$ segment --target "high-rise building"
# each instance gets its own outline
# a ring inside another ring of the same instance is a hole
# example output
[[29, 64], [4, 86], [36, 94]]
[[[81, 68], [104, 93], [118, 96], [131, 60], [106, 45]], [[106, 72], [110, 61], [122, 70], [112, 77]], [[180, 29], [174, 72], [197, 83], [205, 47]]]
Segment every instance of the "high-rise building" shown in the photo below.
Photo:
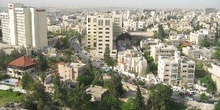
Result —
[[87, 16], [87, 44], [88, 48], [90, 48], [96, 50], [95, 55], [97, 56], [101, 56], [101, 58], [104, 54], [106, 46], [109, 46], [111, 56], [115, 56], [116, 54], [116, 46], [114, 41], [122, 32], [122, 15], [118, 15], [109, 13], [107, 13], [103, 15], [91, 15]]
[[2, 26], [3, 36], [2, 41], [12, 46], [21, 46], [26, 47], [39, 49], [48, 45], [47, 38], [47, 28], [46, 11], [45, 9], [41, 9], [24, 6], [25, 5], [17, 3], [15, 4], [8, 4], [8, 13], [5, 13], [1, 14], [2, 20]]

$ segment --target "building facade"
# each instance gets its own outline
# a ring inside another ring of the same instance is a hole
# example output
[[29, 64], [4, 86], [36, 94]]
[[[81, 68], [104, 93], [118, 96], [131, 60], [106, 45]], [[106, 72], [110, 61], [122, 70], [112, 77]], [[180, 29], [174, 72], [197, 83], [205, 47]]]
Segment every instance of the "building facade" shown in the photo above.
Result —
[[142, 53], [139, 51], [130, 49], [130, 50], [123, 51], [118, 53], [118, 65], [120, 69], [120, 70], [128, 72], [135, 73], [135, 75], [139, 75], [143, 74], [142, 75], [146, 73], [147, 71], [147, 63], [146, 58], [145, 60], [142, 56]]
[[116, 47], [115, 42], [114, 42], [118, 35], [119, 36], [122, 32], [122, 15], [118, 15], [109, 13], [108, 14], [100, 15], [88, 15], [87, 18], [87, 47], [96, 50], [96, 52], [95, 52], [97, 56], [103, 56], [105, 51], [106, 46], [109, 46], [111, 56], [115, 56], [116, 54]]
[[178, 50], [177, 49], [175, 46], [171, 45], [167, 45], [163, 43], [159, 43], [159, 45], [155, 45], [151, 46], [151, 51], [150, 55], [153, 57], [154, 61], [158, 61], [158, 56], [174, 56], [174, 52]]
[[65, 81], [69, 84], [70, 84], [75, 81], [77, 80], [75, 79], [79, 78], [77, 77], [85, 73], [86, 69], [86, 64], [80, 63], [68, 63], [62, 62], [58, 64], [58, 72], [61, 78], [61, 80]]
[[25, 5], [17, 3], [15, 4], [8, 4], [8, 13], [1, 14], [3, 20], [2, 21], [3, 28], [2, 29], [3, 33], [3, 37], [2, 41], [12, 46], [21, 46], [30, 48], [34, 48], [39, 49], [43, 47], [46, 47], [48, 43], [47, 40], [47, 28], [46, 11], [45, 9], [41, 9], [24, 6]]
[[195, 71], [195, 62], [192, 61], [183, 56], [180, 56], [180, 52], [176, 51], [175, 54], [176, 55], [171, 57], [165, 56], [159, 56], [158, 61], [158, 76], [161, 81], [167, 84], [172, 85], [183, 85], [192, 84], [194, 83]]
[[209, 41], [209, 42], [213, 44], [215, 41], [215, 33], [214, 33], [209, 30], [199, 30], [201, 31], [197, 31], [193, 33], [190, 33], [190, 43], [198, 45], [202, 43], [201, 42], [205, 39]]

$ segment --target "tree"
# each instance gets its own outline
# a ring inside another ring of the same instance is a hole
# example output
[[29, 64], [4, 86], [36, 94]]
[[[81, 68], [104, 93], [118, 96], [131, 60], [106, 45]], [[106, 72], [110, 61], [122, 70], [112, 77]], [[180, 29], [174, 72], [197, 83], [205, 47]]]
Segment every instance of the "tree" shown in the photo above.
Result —
[[116, 74], [112, 73], [111, 74], [111, 79], [109, 80], [109, 84], [107, 85], [109, 90], [109, 92], [112, 97], [117, 97], [115, 98], [121, 97], [124, 93], [125, 92], [122, 86], [121, 79], [121, 77]]
[[150, 98], [148, 102], [147, 107], [148, 109], [161, 110], [170, 110], [169, 101], [172, 95], [172, 89], [168, 86], [162, 84], [158, 84], [150, 88]]
[[207, 97], [205, 93], [203, 93], [200, 95], [200, 99], [203, 101], [207, 101], [208, 99], [208, 95]]
[[86, 73], [88, 74], [78, 76], [77, 79], [77, 80], [79, 83], [79, 85], [83, 85], [82, 84], [86, 86], [90, 85], [92, 82], [94, 78], [94, 75], [89, 73]]
[[42, 82], [43, 85], [46, 77], [46, 75], [43, 71], [40, 75], [40, 78]]
[[144, 101], [144, 99], [141, 93], [141, 91], [139, 87], [139, 86], [138, 84], [137, 89], [135, 100], [135, 104], [134, 107], [135, 105], [135, 110], [145, 110], [146, 108]]
[[104, 58], [104, 62], [108, 65], [110, 62], [110, 51], [109, 46], [107, 46], [105, 47]]
[[124, 102], [121, 108], [123, 110], [136, 110], [135, 107], [135, 102], [136, 104], [135, 99], [131, 98], [129, 98], [125, 104]]
[[49, 66], [48, 67], [48, 62], [46, 58], [41, 54], [39, 54], [38, 57], [39, 61], [38, 59], [39, 62], [38, 63], [39, 70], [44, 71], [46, 71], [47, 70]]
[[215, 106], [215, 110], [220, 110], [220, 100], [218, 100], [217, 104]]
[[214, 58], [220, 60], [220, 48], [216, 48], [215, 52], [214, 53]]
[[67, 102], [68, 107], [69, 107], [74, 110], [86, 110], [90, 109], [88, 108], [90, 104], [91, 95], [86, 93], [86, 91], [85, 93], [86, 87], [83, 85], [79, 86], [75, 87], [77, 88], [71, 89], [68, 93], [68, 104]]
[[25, 72], [22, 76], [22, 88], [28, 90], [30, 90], [31, 86], [31, 85], [33, 82], [33, 80], [31, 76], [30, 76]]
[[211, 45], [211, 43], [206, 39], [205, 39], [201, 41], [200, 46], [203, 47], [210, 47]]
[[158, 25], [158, 30], [157, 34], [159, 39], [164, 39], [166, 36], [165, 32], [162, 25]]
[[206, 76], [206, 77], [200, 79], [200, 84], [201, 84], [207, 88], [206, 91], [210, 93], [212, 93], [216, 92], [217, 89], [216, 84], [211, 78], [210, 76]]
[[60, 105], [62, 106], [66, 106], [67, 100], [66, 101], [67, 97], [67, 89], [68, 89], [66, 85], [67, 84], [65, 84], [60, 81], [60, 77], [59, 76], [55, 76], [54, 80], [53, 81], [54, 86], [53, 87], [54, 91], [53, 96], [54, 101]]
[[106, 96], [103, 98], [103, 102], [102, 100], [101, 105], [105, 108], [107, 109], [105, 110], [118, 110], [120, 107], [120, 102], [118, 98], [110, 96]]

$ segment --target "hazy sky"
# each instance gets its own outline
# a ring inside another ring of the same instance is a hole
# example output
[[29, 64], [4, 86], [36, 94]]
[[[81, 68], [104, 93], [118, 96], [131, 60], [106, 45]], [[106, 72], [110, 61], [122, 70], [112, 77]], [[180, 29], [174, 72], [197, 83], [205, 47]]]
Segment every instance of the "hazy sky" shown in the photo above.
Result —
[[23, 3], [28, 6], [44, 6], [68, 7], [70, 6], [75, 7], [131, 7], [150, 8], [202, 8], [209, 7], [216, 8], [220, 8], [220, 0], [0, 0], [0, 6], [2, 7], [6, 7], [8, 3], [15, 2], [13, 3], [18, 2]]

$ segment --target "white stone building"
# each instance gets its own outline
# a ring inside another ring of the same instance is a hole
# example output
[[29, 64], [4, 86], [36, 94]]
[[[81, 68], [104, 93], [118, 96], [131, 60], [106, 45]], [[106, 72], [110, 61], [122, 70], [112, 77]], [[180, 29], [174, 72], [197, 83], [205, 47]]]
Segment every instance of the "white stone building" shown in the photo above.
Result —
[[192, 58], [194, 58], [200, 60], [212, 60], [214, 57], [215, 48], [209, 47], [211, 48], [206, 48], [204, 47], [202, 48], [198, 46], [195, 45], [191, 46], [183, 47], [182, 50], [183, 54], [184, 54], [189, 57]]
[[122, 15], [116, 15], [109, 13], [105, 13], [107, 14], [99, 15], [88, 15], [87, 18], [87, 44], [88, 48], [95, 49], [96, 51], [96, 56], [101, 56], [101, 58], [104, 54], [106, 46], [109, 46], [111, 56], [115, 56], [116, 54], [116, 46], [114, 41], [118, 35], [119, 36], [122, 32]]
[[3, 42], [13, 46], [20, 46], [34, 48], [38, 49], [41, 48], [45, 47], [48, 45], [47, 38], [47, 27], [46, 10], [44, 9], [34, 8], [25, 6], [22, 4], [17, 3], [15, 4], [8, 4], [8, 13], [3, 14], [1, 15], [3, 20], [2, 20]]
[[151, 46], [151, 51], [150, 55], [153, 57], [154, 61], [157, 61], [159, 55], [160, 56], [174, 56], [174, 52], [178, 50], [177, 49], [176, 47], [172, 45], [168, 45], [161, 43], [159, 45], [155, 45]]
[[192, 84], [194, 83], [195, 71], [195, 62], [192, 61], [188, 59], [184, 56], [180, 56], [180, 52], [178, 51], [176, 51], [175, 54], [176, 55], [171, 57], [169, 56], [159, 56], [158, 59], [158, 76], [161, 81], [167, 84], [172, 85], [183, 85]]
[[137, 75], [144, 74], [147, 72], [147, 62], [143, 57], [141, 52], [137, 50], [133, 49], [128, 50], [124, 51], [118, 53], [118, 65], [120, 69], [120, 70], [133, 73], [136, 73]]
[[155, 45], [159, 45], [160, 42], [161, 44], [161, 40], [159, 39], [147, 38], [149, 39], [141, 40], [140, 43], [140, 47], [142, 48], [149, 47]]
[[198, 45], [202, 42], [202, 40], [206, 39], [211, 43], [213, 44], [215, 41], [215, 33], [212, 32], [208, 30], [199, 30], [201, 31], [197, 31], [193, 33], [190, 33], [190, 41], [189, 39], [190, 43]]

